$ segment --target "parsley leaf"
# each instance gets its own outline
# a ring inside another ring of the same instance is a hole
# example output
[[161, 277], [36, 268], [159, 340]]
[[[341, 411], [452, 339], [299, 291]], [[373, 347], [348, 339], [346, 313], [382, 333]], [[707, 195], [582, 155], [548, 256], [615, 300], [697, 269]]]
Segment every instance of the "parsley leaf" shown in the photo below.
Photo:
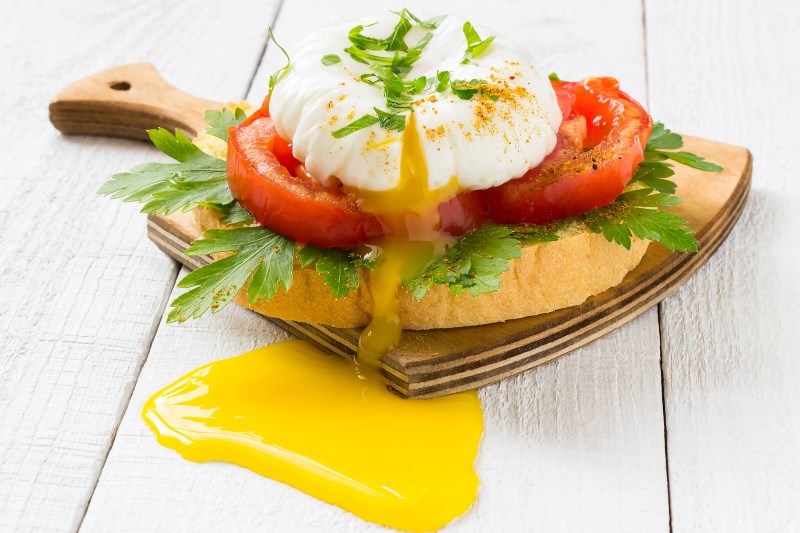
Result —
[[437, 79], [436, 92], [440, 93], [446, 91], [449, 86], [450, 82], [451, 74], [449, 71], [441, 71], [437, 73]]
[[206, 239], [197, 240], [184, 252], [188, 255], [203, 255], [222, 252], [234, 252], [234, 254], [204, 266], [190, 273], [179, 282], [178, 287], [193, 288], [170, 303], [172, 308], [166, 322], [184, 321], [188, 318], [198, 318], [210, 309], [213, 314], [224, 308], [249, 278], [248, 295], [251, 304], [262, 298], [271, 299], [282, 286], [286, 291], [292, 286], [295, 242], [275, 233], [264, 227], [246, 227], [227, 229], [210, 229], [205, 232]]
[[426, 29], [436, 29], [446, 17], [446, 15], [442, 15], [433, 17], [425, 21], [420, 19], [414, 15], [407, 9], [403, 8], [400, 12], [393, 11], [393, 13], [404, 18], [408, 18], [412, 20], [417, 24], [422, 27]]
[[677, 191], [677, 186], [673, 181], [666, 179], [674, 175], [674, 171], [669, 163], [644, 161], [638, 166], [634, 175], [631, 181], [637, 181], [660, 192], [673, 194]]
[[224, 223], [232, 225], [243, 224], [250, 224], [256, 221], [254, 219], [238, 202], [234, 202], [224, 210], [225, 215], [220, 220]]
[[[388, 39], [380, 39], [363, 35], [361, 32], [365, 29], [365, 25], [358, 25], [349, 30], [348, 34], [348, 38], [353, 45], [358, 49], [363, 50], [370, 50], [377, 51], [386, 50], [388, 43]], [[374, 23], [367, 26], [366, 27], [374, 25]]]
[[444, 256], [430, 265], [418, 276], [406, 284], [406, 289], [410, 291], [414, 297], [419, 300], [436, 284], [447, 284], [455, 296], [467, 292], [474, 296], [498, 290], [501, 284], [500, 275], [509, 269], [508, 261], [521, 257], [521, 246], [512, 229], [506, 226], [487, 223], [478, 229], [460, 237], [453, 246], [449, 247]]
[[411, 30], [412, 26], [411, 22], [405, 17], [401, 17], [398, 23], [395, 27], [390, 35], [386, 40], [386, 46], [385, 50], [390, 51], [408, 51], [408, 47], [404, 40], [407, 33]]
[[493, 94], [487, 90], [488, 84], [485, 80], [475, 79], [470, 80], [452, 80], [450, 83], [450, 87], [453, 94], [462, 99], [469, 100], [476, 94], [480, 94], [488, 98], [493, 101], [497, 101], [500, 97], [496, 94]]
[[610, 242], [615, 242], [630, 250], [632, 234], [642, 239], [659, 242], [671, 251], [697, 252], [697, 244], [693, 231], [685, 220], [677, 215], [659, 209], [683, 202], [679, 197], [645, 188], [624, 192], [612, 205], [584, 214], [586, 226], [595, 233], [600, 233]]
[[356, 290], [359, 285], [359, 275], [356, 266], [352, 263], [348, 254], [344, 250], [336, 249], [325, 249], [312, 246], [305, 246], [297, 253], [298, 261], [302, 267], [309, 267], [316, 262], [315, 270], [323, 276], [323, 280], [329, 287], [335, 299], [348, 296], [351, 290]]
[[472, 60], [476, 58], [488, 48], [495, 38], [495, 36], [491, 36], [484, 40], [482, 40], [473, 26], [470, 22], [465, 22], [463, 26], [463, 32], [467, 41], [467, 47], [462, 60], [460, 64], [473, 64]]
[[402, 132], [405, 128], [405, 116], [401, 114], [388, 112], [383, 111], [377, 108], [374, 108], [377, 114], [380, 126], [388, 130], [394, 130]]
[[151, 214], [169, 214], [179, 210], [188, 211], [193, 209], [200, 205], [204, 205], [217, 210], [233, 202], [234, 198], [229, 188], [226, 175], [215, 179], [198, 181], [184, 180], [174, 182], [170, 188], [154, 193], [153, 198], [143, 206], [142, 211]]
[[644, 160], [637, 168], [632, 179], [660, 192], [674, 194], [678, 186], [668, 178], [674, 175], [671, 164], [666, 161], [670, 159], [675, 161], [700, 170], [714, 172], [719, 172], [723, 170], [720, 166], [706, 161], [702, 157], [686, 152], [676, 152], [672, 151], [683, 147], [682, 137], [668, 129], [661, 122], [656, 122], [653, 126], [651, 133], [644, 150]]
[[343, 127], [332, 132], [332, 136], [336, 138], [342, 138], [362, 129], [369, 127], [379, 122], [378, 117], [368, 114], [366, 114]]
[[233, 200], [227, 187], [226, 174], [226, 162], [206, 154], [196, 147], [186, 135], [176, 129], [175, 136], [165, 129], [159, 128], [147, 132], [156, 147], [179, 163], [147, 163], [136, 167], [128, 172], [116, 174], [98, 190], [98, 194], [109, 195], [113, 198], [123, 198], [127, 201], [136, 201], [145, 203], [142, 211], [148, 213], [169, 213], [179, 209], [189, 210], [201, 204], [216, 207], [229, 203]]
[[683, 145], [682, 137], [668, 129], [660, 122], [654, 123], [649, 137], [646, 144], [646, 150], [673, 150], [681, 148]]
[[324, 56], [323, 56], [321, 60], [322, 64], [326, 66], [327, 66], [333, 65], [338, 63], [342, 60], [341, 59], [338, 55], [334, 54], [328, 54]]
[[228, 141], [228, 128], [240, 124], [246, 117], [246, 113], [241, 108], [237, 107], [233, 112], [226, 107], [221, 110], [207, 110], [204, 116], [206, 123], [210, 126], [206, 130], [207, 133], [226, 142]]
[[711, 172], [722, 172], [723, 167], [707, 161], [704, 158], [688, 152], [661, 152], [671, 159], [677, 162], [702, 171]]

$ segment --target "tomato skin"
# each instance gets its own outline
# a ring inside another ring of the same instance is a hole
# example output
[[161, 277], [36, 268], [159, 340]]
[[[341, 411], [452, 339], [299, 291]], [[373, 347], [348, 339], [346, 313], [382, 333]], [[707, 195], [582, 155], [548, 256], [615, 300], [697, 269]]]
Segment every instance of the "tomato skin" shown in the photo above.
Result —
[[[340, 187], [324, 187], [310, 180], [294, 177], [281, 163], [273, 152], [280, 143], [287, 144], [277, 135], [271, 118], [265, 113], [253, 116], [238, 126], [230, 128], [227, 163], [228, 183], [235, 198], [259, 223], [280, 234], [302, 243], [327, 248], [350, 248], [384, 234], [384, 227], [378, 218], [360, 210], [356, 197]], [[285, 158], [285, 148], [278, 148], [277, 152]]]
[[476, 191], [467, 191], [459, 194], [450, 200], [439, 205], [438, 210], [440, 218], [442, 231], [453, 236], [459, 236], [476, 229], [482, 225], [487, 219], [488, 214], [485, 200], [482, 194]]
[[652, 120], [640, 104], [621, 91], [613, 78], [590, 78], [581, 82], [553, 82], [562, 112], [567, 112], [557, 135], [556, 148], [541, 164], [518, 179], [485, 191], [490, 220], [502, 223], [526, 223], [541, 224], [578, 215], [610, 204], [621, 194], [639, 163], [643, 160], [643, 149], [652, 127]]

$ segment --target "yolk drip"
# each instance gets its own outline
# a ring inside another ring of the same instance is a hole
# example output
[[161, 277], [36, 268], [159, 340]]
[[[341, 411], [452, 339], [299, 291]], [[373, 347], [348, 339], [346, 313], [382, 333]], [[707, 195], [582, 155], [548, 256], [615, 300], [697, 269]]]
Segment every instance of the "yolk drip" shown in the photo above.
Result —
[[288, 341], [203, 366], [161, 390], [147, 402], [142, 413], [161, 444], [173, 449], [189, 460], [200, 462], [216, 460], [237, 464], [258, 473], [293, 486], [313, 496], [339, 506], [369, 521], [408, 531], [426, 531], [438, 529], [466, 511], [477, 496], [478, 479], [473, 468], [482, 431], [482, 410], [474, 391], [430, 400], [404, 400], [388, 392], [378, 370], [362, 367], [357, 373], [352, 361], [324, 354], [304, 341]]
[[435, 190], [429, 189], [427, 164], [415, 120], [415, 114], [411, 112], [402, 137], [403, 142], [400, 161], [400, 176], [397, 187], [389, 191], [358, 191], [362, 209], [382, 216], [390, 231], [388, 235], [380, 245], [382, 252], [374, 270], [370, 272], [371, 290], [374, 304], [372, 320], [360, 336], [358, 357], [360, 361], [375, 365], [383, 354], [399, 342], [403, 328], [398, 313], [399, 307], [396, 293], [402, 282], [414, 276], [443, 249], [447, 238], [439, 232], [440, 220], [438, 210], [439, 204], [455, 196], [458, 191], [457, 180], [453, 180], [445, 187]]

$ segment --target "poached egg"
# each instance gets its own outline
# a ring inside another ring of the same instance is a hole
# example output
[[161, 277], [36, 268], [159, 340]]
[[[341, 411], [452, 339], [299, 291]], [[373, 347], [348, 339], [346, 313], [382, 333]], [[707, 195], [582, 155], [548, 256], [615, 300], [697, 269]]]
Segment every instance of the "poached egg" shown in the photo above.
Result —
[[[422, 76], [436, 81], [438, 72], [450, 72], [450, 80], [480, 80], [481, 92], [469, 99], [462, 99], [450, 90], [439, 92], [432, 88], [414, 96], [412, 111], [404, 111], [407, 128], [414, 128], [413, 137], [419, 140], [419, 151], [427, 167], [427, 188], [432, 191], [449, 188], [451, 197], [460, 191], [486, 189], [519, 177], [542, 161], [554, 148], [561, 117], [555, 94], [548, 79], [535, 65], [531, 54], [512, 41], [480, 26], [475, 28], [483, 38], [497, 36], [475, 61], [463, 64], [467, 44], [463, 30], [465, 19], [448, 15], [435, 30], [414, 25], [405, 38], [410, 47], [430, 31], [433, 35], [405, 80], [415, 80]], [[347, 32], [357, 24], [363, 25], [365, 36], [384, 36], [390, 34], [398, 19], [396, 15], [388, 14], [312, 32], [292, 51], [291, 65], [286, 75], [275, 87], [270, 102], [270, 112], [279, 135], [292, 143], [294, 155], [321, 184], [330, 185], [336, 177], [345, 187], [359, 191], [391, 191], [401, 186], [404, 135], [376, 124], [338, 139], [331, 134], [364, 115], [387, 109], [382, 87], [365, 82], [361, 76], [373, 73], [368, 65], [358, 62], [342, 50], [350, 46]], [[331, 65], [322, 64], [322, 56], [337, 54], [342, 61]]]

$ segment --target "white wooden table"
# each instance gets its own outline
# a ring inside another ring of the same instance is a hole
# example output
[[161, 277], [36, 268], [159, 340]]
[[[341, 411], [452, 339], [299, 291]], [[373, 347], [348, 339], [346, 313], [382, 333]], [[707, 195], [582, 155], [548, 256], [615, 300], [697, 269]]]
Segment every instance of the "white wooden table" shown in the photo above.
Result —
[[[611, 74], [673, 130], [749, 147], [754, 154], [753, 191], [741, 221], [714, 257], [675, 295], [620, 330], [557, 361], [481, 391], [487, 424], [477, 466], [482, 483], [476, 506], [448, 531], [800, 531], [800, 240], [800, 173], [797, 169], [800, 110], [800, 10], [797, 2], [618, 0], [501, 1], [453, 0], [438, 2], [408, 0], [405, 6], [427, 14], [457, 13], [489, 25], [531, 47], [543, 68], [567, 78]], [[0, 104], [2, 108], [0, 186], [0, 503], [0, 531], [375, 531], [382, 528], [231, 464], [194, 464], [159, 446], [139, 416], [149, 394], [213, 357], [231, 356], [287, 336], [252, 313], [230, 308], [218, 316], [178, 326], [164, 324], [164, 307], [176, 295], [175, 282], [184, 272], [145, 238], [145, 220], [136, 207], [95, 197], [94, 190], [113, 173], [158, 156], [143, 143], [95, 138], [64, 138], [49, 125], [47, 104], [60, 88], [80, 77], [119, 64], [148, 60], [175, 85], [210, 99], [260, 101], [279, 58], [273, 45], [265, 48], [267, 25], [290, 47], [310, 28], [402, 5], [370, 0], [230, 0], [223, 2], [136, 0], [85, 2], [3, 2], [0, 42]]]

